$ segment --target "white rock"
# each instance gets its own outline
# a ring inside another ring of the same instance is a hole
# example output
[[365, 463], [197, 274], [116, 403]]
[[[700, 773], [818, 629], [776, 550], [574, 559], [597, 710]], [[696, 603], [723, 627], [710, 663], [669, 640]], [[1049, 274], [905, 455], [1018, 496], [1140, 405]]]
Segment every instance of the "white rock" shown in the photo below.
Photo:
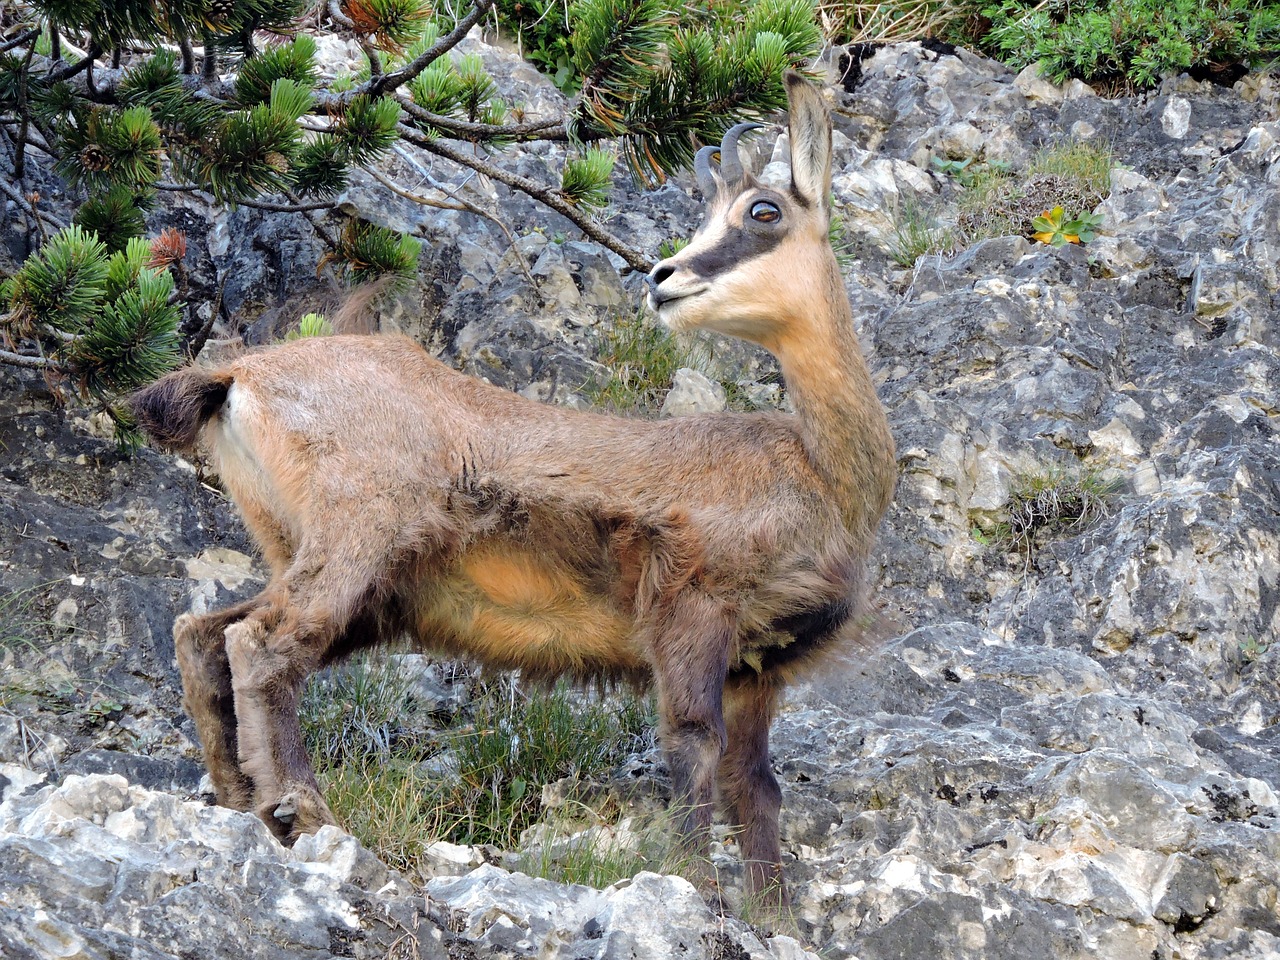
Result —
[[673, 385], [663, 403], [660, 413], [661, 417], [682, 416], [700, 413], [724, 411], [726, 404], [726, 393], [723, 387], [700, 372], [691, 368], [679, 368], [674, 376]]
[[1160, 117], [1161, 126], [1165, 134], [1173, 139], [1182, 139], [1187, 135], [1191, 113], [1191, 104], [1183, 97], [1171, 97]]
[[1064, 93], [1062, 89], [1042, 77], [1040, 63], [1027, 65], [1014, 79], [1014, 84], [1028, 99], [1049, 104], [1060, 104], [1064, 98]]

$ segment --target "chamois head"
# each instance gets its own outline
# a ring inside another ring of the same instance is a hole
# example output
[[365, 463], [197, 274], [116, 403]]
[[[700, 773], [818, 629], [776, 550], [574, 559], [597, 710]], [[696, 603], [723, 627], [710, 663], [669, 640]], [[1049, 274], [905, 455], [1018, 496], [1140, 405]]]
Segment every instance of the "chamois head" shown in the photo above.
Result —
[[[701, 326], [772, 348], [812, 312], [814, 299], [831, 296], [828, 279], [837, 268], [828, 238], [831, 167], [831, 121], [820, 92], [800, 75], [789, 70], [784, 77], [788, 91], [791, 180], [789, 191], [764, 185], [742, 167], [737, 151], [737, 138], [756, 124], [739, 124], [726, 133], [722, 147], [703, 147], [696, 156], [695, 171], [710, 208], [703, 224], [683, 251], [657, 264], [647, 278], [649, 304], [663, 322], [677, 331]], [[721, 154], [718, 170], [713, 167], [712, 155]]]

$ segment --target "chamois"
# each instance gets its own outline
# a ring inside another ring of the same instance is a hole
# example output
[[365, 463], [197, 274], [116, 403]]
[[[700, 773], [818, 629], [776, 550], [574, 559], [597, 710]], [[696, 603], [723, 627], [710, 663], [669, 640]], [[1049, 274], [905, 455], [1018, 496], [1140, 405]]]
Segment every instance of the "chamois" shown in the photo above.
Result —
[[650, 421], [568, 410], [527, 400], [450, 369], [407, 338], [375, 335], [308, 338], [246, 355], [217, 368], [176, 370], [135, 395], [130, 404], [139, 424], [165, 449], [202, 451], [238, 506], [273, 575], [258, 596], [218, 613], [179, 616], [173, 634], [185, 695], [220, 804], [256, 812], [284, 843], [333, 821], [306, 755], [298, 718], [299, 690], [309, 673], [350, 653], [406, 634], [423, 647], [546, 679], [562, 675], [656, 683], [661, 739], [690, 848], [705, 854], [715, 797], [736, 822], [751, 892], [785, 905], [778, 826], [780, 791], [769, 761], [768, 733], [784, 684], [823, 650], [858, 634], [866, 558], [896, 480], [893, 440], [855, 336], [848, 298], [828, 237], [832, 128], [822, 96], [806, 79], [787, 72], [792, 180], [787, 190], [763, 185], [741, 167], [735, 126], [720, 149], [703, 147], [694, 166], [710, 210], [688, 247], [658, 264], [647, 278], [649, 305], [671, 329], [713, 329], [763, 345], [779, 359], [794, 413], [723, 413]]

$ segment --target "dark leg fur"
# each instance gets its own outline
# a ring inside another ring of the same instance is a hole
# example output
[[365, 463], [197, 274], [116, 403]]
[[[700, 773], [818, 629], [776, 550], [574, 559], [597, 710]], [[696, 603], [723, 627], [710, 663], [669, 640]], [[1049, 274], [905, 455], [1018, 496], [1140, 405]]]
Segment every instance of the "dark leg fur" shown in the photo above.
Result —
[[684, 810], [681, 830], [694, 857], [705, 861], [708, 852], [716, 773], [726, 742], [722, 703], [729, 645], [732, 641], [734, 626], [730, 612], [718, 601], [694, 588], [686, 588], [672, 599], [660, 622], [653, 648], [661, 718], [660, 737], [673, 781], [673, 803]]
[[747, 875], [747, 893], [763, 910], [773, 913], [786, 909], [787, 898], [780, 867], [781, 855], [778, 824], [781, 792], [771, 768], [768, 745], [768, 732], [777, 706], [779, 689], [767, 676], [738, 682], [725, 689], [725, 706], [728, 746], [720, 765], [719, 780], [721, 799], [740, 828], [738, 840]]
[[309, 573], [302, 558], [271, 593], [271, 603], [226, 630], [226, 642], [238, 728], [239, 766], [253, 781], [253, 808], [282, 841], [289, 844], [299, 836], [336, 822], [322, 796], [303, 741], [298, 715], [302, 686], [309, 674], [338, 655], [379, 642], [387, 635], [371, 612], [378, 604], [365, 587], [378, 578], [362, 575], [349, 564], [333, 564]]
[[320, 652], [310, 645], [318, 639], [325, 646], [323, 632], [300, 630], [296, 615], [287, 611], [276, 628], [271, 629], [257, 616], [227, 628], [227, 650], [232, 673], [236, 715], [239, 722], [240, 765], [254, 783], [253, 809], [283, 842], [291, 842], [303, 832], [313, 832], [326, 823], [336, 823], [322, 797], [305, 749], [297, 713], [302, 684], [318, 663]]
[[219, 804], [233, 809], [248, 810], [252, 806], [253, 783], [239, 768], [236, 724], [231, 677], [225, 646], [225, 629], [261, 607], [264, 595], [213, 614], [198, 616], [183, 614], [174, 623], [175, 650], [184, 690], [184, 707], [194, 722], [202, 745], [206, 762]]

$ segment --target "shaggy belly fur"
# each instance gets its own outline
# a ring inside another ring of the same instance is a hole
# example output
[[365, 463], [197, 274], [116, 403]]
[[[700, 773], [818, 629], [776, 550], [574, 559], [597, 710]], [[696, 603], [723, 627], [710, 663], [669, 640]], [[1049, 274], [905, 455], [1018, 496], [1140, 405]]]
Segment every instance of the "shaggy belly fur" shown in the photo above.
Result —
[[448, 574], [416, 599], [415, 623], [418, 640], [425, 647], [456, 654], [461, 653], [495, 668], [520, 669], [532, 677], [550, 678], [561, 675], [623, 679], [648, 673], [649, 665], [633, 635], [634, 619], [611, 598], [592, 593], [572, 572], [548, 565], [544, 560], [508, 546], [469, 552]]
[[[413, 630], [420, 647], [442, 653], [467, 656], [493, 668], [521, 670], [532, 679], [550, 680], [565, 675], [578, 679], [622, 680], [643, 685], [651, 669], [649, 654], [638, 638], [634, 614], [616, 597], [599, 594], [575, 572], [547, 563], [547, 559], [507, 542], [470, 551], [446, 575], [413, 599]], [[797, 670], [839, 635], [857, 606], [851, 598], [841, 597], [742, 631], [729, 653], [729, 676]]]

